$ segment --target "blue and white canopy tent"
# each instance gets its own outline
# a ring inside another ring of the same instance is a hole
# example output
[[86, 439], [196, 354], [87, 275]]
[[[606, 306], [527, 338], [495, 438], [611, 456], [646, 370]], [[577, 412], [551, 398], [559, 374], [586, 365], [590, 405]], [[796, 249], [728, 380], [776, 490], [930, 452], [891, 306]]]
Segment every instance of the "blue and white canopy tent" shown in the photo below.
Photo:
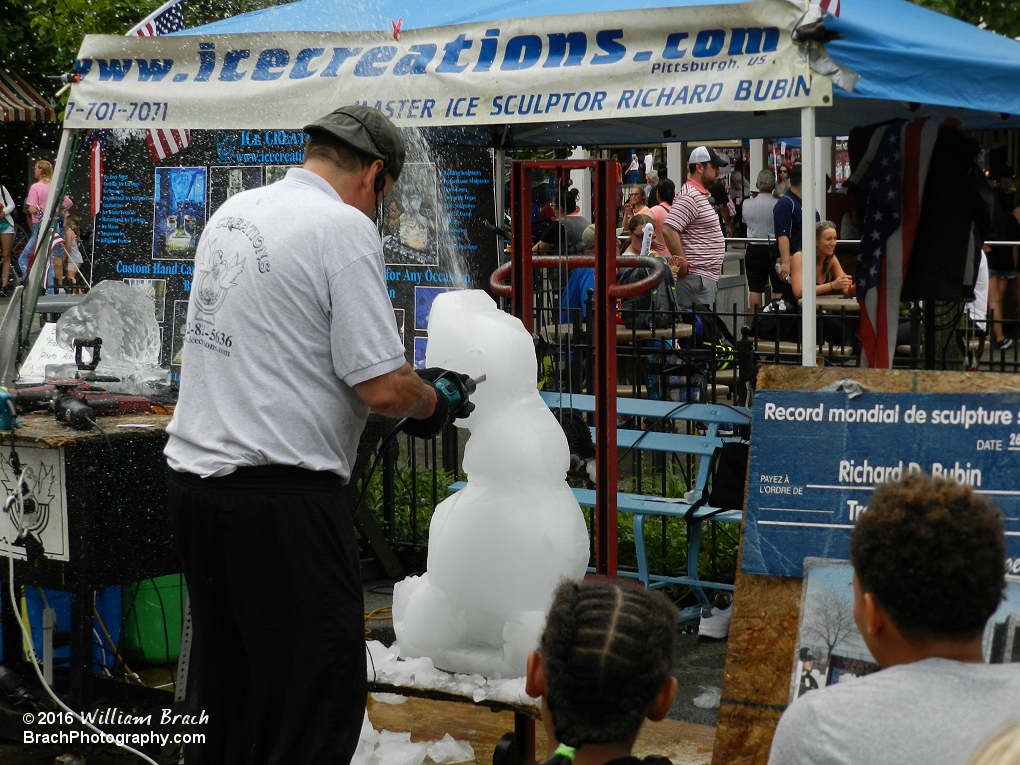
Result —
[[[446, 3], [379, 0], [370, 7], [356, 0], [301, 0], [163, 37], [86, 36], [76, 67], [81, 82], [72, 86], [56, 173], [63, 174], [73, 132], [96, 127], [225, 128], [299, 128], [336, 105], [356, 101], [382, 106], [401, 127], [421, 127], [444, 141], [500, 146], [654, 143], [732, 137], [843, 135], [857, 125], [906, 116], [955, 116], [969, 129], [1020, 127], [1020, 43], [899, 0], [843, 0], [839, 19], [824, 14], [805, 0], [643, 0], [590, 0], [584, 14], [547, 15], [548, 3], [535, 0], [452, 0]], [[814, 294], [804, 292], [804, 364], [814, 365]], [[804, 152], [805, 177], [814, 178], [817, 158], [811, 150]], [[810, 215], [805, 217], [805, 257], [813, 255]], [[813, 208], [817, 191], [806, 183], [804, 204]], [[0, 370], [9, 370], [10, 349], [1, 348]], [[30, 298], [22, 311], [27, 325], [35, 306]], [[827, 29], [842, 36], [822, 44]], [[37, 290], [42, 270], [29, 281]]]
[[[830, 58], [860, 76], [851, 93], [834, 84], [833, 100], [816, 114], [818, 135], [845, 135], [854, 126], [905, 116], [956, 116], [969, 130], [1020, 128], [1020, 43], [902, 0], [843, 0], [839, 17], [825, 16], [824, 27], [842, 36], [824, 44]], [[633, 20], [647, 12], [668, 39], [668, 31], [698, 31], [697, 18], [707, 9], [719, 10], [727, 28], [753, 27], [755, 18], [764, 26], [784, 26], [772, 3], [723, 0], [590, 0], [583, 16], [548, 16], [549, 3], [536, 0], [455, 0], [445, 3], [378, 0], [370, 11], [348, 0], [300, 0], [289, 4], [258, 11], [178, 33], [182, 35], [302, 33], [392, 31], [391, 23], [400, 20], [403, 32], [468, 24], [490, 27], [496, 22], [516, 21], [542, 37], [570, 30], [577, 19], [591, 19], [596, 30], [609, 28], [598, 17], [619, 17], [629, 42]], [[510, 120], [516, 146], [569, 144], [662, 143], [664, 131], [672, 132], [666, 139], [690, 141], [734, 137], [754, 138], [799, 134], [799, 113], [772, 90], [766, 98], [764, 85], [737, 109], [677, 109], [661, 115], [643, 109], [602, 120], [590, 116], [539, 125], [536, 119]], [[660, 70], [649, 72], [652, 86], [682, 85], [691, 73]], [[707, 60], [693, 52], [675, 59], [682, 64]], [[656, 51], [648, 65], [671, 63]], [[794, 23], [807, 8], [806, 0], [798, 1]], [[478, 138], [488, 144], [491, 132], [479, 129]], [[733, 48], [730, 44], [721, 55], [726, 59]], [[768, 8], [767, 13], [753, 13], [755, 7]], [[565, 68], [564, 76], [579, 71]]]

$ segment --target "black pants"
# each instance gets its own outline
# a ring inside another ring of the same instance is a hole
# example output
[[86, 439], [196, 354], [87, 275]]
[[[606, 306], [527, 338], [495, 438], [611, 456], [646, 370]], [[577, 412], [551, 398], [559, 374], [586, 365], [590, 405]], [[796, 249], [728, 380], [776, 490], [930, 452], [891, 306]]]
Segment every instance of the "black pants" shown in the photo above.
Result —
[[[770, 283], [777, 275], [774, 266], [778, 258], [778, 253], [774, 244], [749, 244], [745, 254], [745, 271], [749, 292], [764, 293], [766, 285]], [[778, 292], [774, 283], [773, 292]]]
[[209, 722], [191, 727], [191, 732], [206, 734], [205, 744], [186, 747], [185, 765], [348, 764], [358, 743], [366, 702], [366, 665], [362, 592], [358, 551], [350, 511], [341, 496], [342, 483], [339, 476], [282, 466], [241, 468], [227, 477], [203, 479], [190, 474], [171, 473], [168, 501], [171, 523], [188, 584], [193, 625], [193, 647], [188, 679], [188, 706], [195, 714], [204, 709]]

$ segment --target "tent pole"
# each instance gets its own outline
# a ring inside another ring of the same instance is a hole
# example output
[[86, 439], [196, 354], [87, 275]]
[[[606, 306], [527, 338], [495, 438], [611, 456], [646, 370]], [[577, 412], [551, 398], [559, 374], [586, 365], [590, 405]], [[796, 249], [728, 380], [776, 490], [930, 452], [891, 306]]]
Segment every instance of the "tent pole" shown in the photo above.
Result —
[[833, 163], [833, 151], [834, 141], [832, 137], [816, 137], [817, 155], [816, 171], [819, 205], [819, 211], [823, 219], [827, 219], [827, 200], [826, 175], [830, 178], [833, 190], [835, 190], [835, 175]]
[[[591, 172], [589, 168], [570, 171], [570, 178], [572, 182], [572, 187], [579, 190], [580, 194], [578, 201], [581, 216], [588, 220], [592, 220], [592, 208], [591, 204], [592, 194]], [[591, 158], [590, 151], [582, 147], [573, 147], [569, 159], [574, 160], [587, 160]]]
[[814, 286], [815, 276], [815, 211], [818, 206], [817, 202], [816, 171], [818, 161], [815, 138], [815, 107], [804, 107], [801, 111], [802, 175], [802, 295], [801, 299], [802, 317], [802, 367], [816, 367], [817, 350], [816, 343], [816, 292]]
[[767, 168], [764, 139], [750, 139], [749, 143], [750, 163], [748, 177], [745, 181], [750, 183], [749, 190], [756, 190], [756, 182], [758, 173], [763, 169]]
[[47, 270], [48, 258], [53, 237], [52, 222], [58, 217], [56, 213], [63, 200], [62, 188], [63, 180], [71, 161], [71, 147], [79, 129], [63, 129], [56, 159], [54, 163], [51, 190], [45, 208], [41, 214], [39, 233], [36, 242], [36, 256], [33, 261], [26, 279], [24, 298], [22, 309], [22, 322], [20, 344], [22, 348], [27, 345], [32, 326], [32, 322], [41, 286]]
[[668, 173], [668, 177], [673, 180], [678, 190], [685, 178], [683, 144], [678, 142], [671, 142], [666, 145], [666, 165]]

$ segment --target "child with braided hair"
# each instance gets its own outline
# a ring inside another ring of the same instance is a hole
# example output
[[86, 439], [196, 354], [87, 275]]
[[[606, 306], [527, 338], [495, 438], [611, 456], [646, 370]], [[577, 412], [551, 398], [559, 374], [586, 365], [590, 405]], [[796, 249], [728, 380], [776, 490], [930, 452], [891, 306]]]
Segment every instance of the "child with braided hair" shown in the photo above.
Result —
[[[556, 592], [539, 648], [528, 657], [526, 687], [528, 695], [542, 698], [542, 713], [549, 743], [550, 758], [544, 765], [638, 765], [639, 761], [630, 754], [644, 719], [658, 721], [667, 716], [677, 689], [677, 680], [671, 676], [677, 611], [660, 593], [593, 580], [562, 583]], [[656, 756], [656, 762], [669, 762]]]

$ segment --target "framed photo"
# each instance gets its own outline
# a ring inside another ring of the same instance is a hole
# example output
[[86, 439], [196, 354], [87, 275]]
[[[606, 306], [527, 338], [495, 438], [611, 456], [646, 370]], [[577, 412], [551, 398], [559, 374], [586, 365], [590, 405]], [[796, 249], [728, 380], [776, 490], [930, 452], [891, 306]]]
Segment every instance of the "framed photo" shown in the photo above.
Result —
[[156, 167], [155, 172], [153, 240], [152, 256], [154, 260], [193, 260], [199, 238], [206, 222], [207, 210], [206, 181], [208, 172], [206, 167]]
[[439, 236], [440, 230], [438, 180], [436, 165], [430, 162], [405, 163], [399, 179], [392, 191], [383, 201], [383, 247], [386, 264], [399, 265], [439, 266]]

